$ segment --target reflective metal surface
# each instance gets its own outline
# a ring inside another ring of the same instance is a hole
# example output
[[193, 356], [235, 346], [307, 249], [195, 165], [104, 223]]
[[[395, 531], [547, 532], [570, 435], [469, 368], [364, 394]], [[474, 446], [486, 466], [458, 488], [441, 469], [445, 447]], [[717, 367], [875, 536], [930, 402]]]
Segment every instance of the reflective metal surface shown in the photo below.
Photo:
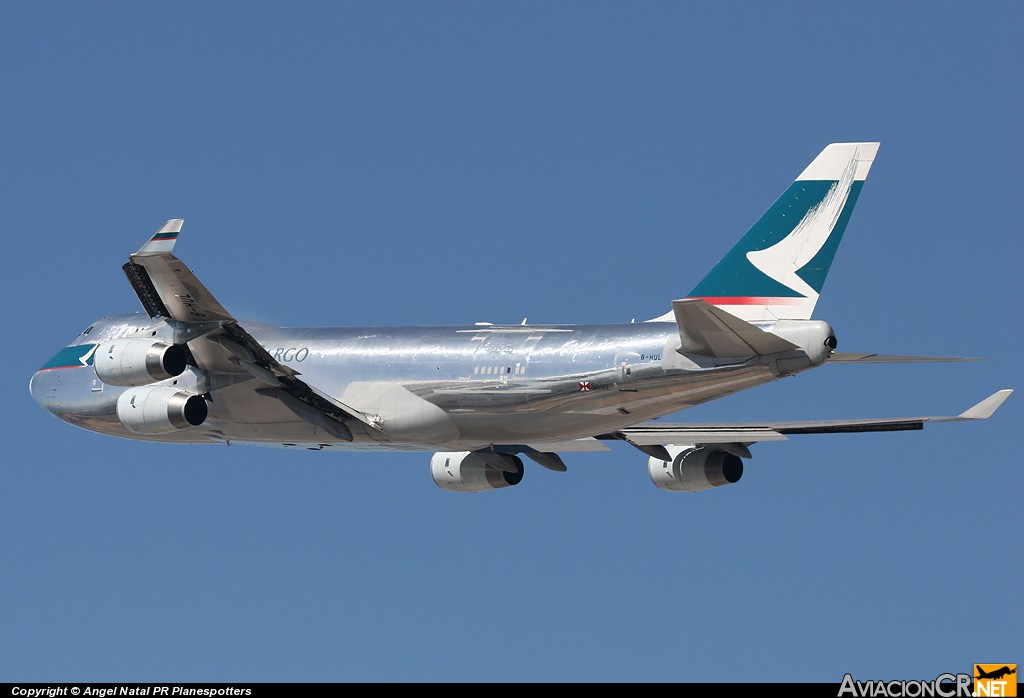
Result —
[[[409, 450], [473, 450], [492, 445], [516, 444], [594, 436], [704, 402], [778, 378], [770, 362], [760, 357], [739, 363], [713, 363], [678, 355], [679, 333], [674, 322], [612, 325], [317, 328], [286, 328], [246, 323], [249, 332], [272, 357], [322, 392], [365, 415], [370, 425], [350, 421], [354, 448], [377, 444]], [[253, 389], [260, 382], [246, 370], [210, 375], [192, 366], [181, 375], [156, 384], [209, 395], [209, 416], [203, 425], [160, 436], [160, 440], [187, 442], [220, 441], [283, 443], [314, 442], [345, 448], [345, 440], [302, 419], [278, 401]], [[113, 338], [132, 337], [171, 341], [174, 332], [168, 324], [139, 314], [104, 318], [69, 346], [82, 351], [64, 350], [78, 360], [39, 371], [31, 381], [32, 395], [46, 408], [72, 424], [114, 435], [140, 437], [126, 431], [117, 418], [116, 403], [123, 389], [99, 383], [89, 359], [81, 360], [94, 345]], [[189, 349], [208, 341], [200, 337], [189, 342]]]

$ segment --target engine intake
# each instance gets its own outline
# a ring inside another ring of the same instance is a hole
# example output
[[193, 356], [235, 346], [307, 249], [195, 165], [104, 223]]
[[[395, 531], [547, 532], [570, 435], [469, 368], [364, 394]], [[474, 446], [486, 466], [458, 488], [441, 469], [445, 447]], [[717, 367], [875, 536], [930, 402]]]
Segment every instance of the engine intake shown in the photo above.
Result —
[[175, 377], [183, 373], [187, 364], [186, 352], [182, 346], [140, 338], [107, 341], [96, 348], [94, 362], [96, 374], [104, 383], [117, 386], [143, 386]]
[[440, 487], [449, 491], [474, 493], [495, 490], [519, 484], [523, 477], [524, 470], [522, 460], [515, 456], [509, 456], [509, 461], [515, 465], [516, 472], [503, 471], [488, 465], [479, 455], [471, 452], [438, 452], [433, 455], [430, 463], [433, 480]]
[[138, 387], [127, 390], [118, 397], [117, 406], [118, 418], [127, 430], [140, 434], [162, 434], [202, 424], [208, 416], [208, 405], [203, 397], [170, 387], [151, 386], [153, 387]]
[[649, 458], [649, 472], [652, 482], [661, 489], [673, 491], [696, 492], [735, 483], [741, 479], [743, 472], [743, 464], [741, 458], [728, 451], [701, 445], [670, 445], [665, 447], [673, 458], [669, 462], [653, 457]]

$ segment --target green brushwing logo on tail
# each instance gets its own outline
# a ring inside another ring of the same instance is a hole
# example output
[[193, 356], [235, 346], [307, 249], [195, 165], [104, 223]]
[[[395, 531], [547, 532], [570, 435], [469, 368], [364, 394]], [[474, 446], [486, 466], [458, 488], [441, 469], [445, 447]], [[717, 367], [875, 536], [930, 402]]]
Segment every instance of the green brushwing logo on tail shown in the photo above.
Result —
[[[690, 292], [689, 297], [711, 299], [717, 304], [727, 298], [738, 304], [761, 298], [805, 298], [820, 292], [864, 182], [852, 180], [852, 173], [848, 182], [800, 180], [793, 183], [700, 283]], [[796, 252], [789, 261], [773, 267], [771, 258], [756, 266], [753, 260], [764, 259], [757, 255], [777, 249], [779, 257]], [[856, 161], [850, 169], [856, 170]], [[811, 259], [801, 259], [809, 254]]]
[[[831, 265], [879, 146], [875, 141], [828, 144], [729, 252], [690, 293], [688, 297], [704, 300], [748, 322], [810, 319]], [[672, 320], [670, 313], [657, 320]]]

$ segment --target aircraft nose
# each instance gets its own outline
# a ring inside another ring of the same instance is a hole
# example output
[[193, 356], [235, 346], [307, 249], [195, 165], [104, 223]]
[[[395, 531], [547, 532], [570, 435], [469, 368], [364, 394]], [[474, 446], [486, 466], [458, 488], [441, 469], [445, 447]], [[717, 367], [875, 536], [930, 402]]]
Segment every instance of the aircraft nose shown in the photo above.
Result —
[[[67, 400], [72, 398], [86, 376], [76, 370], [92, 365], [92, 356], [96, 349], [96, 344], [71, 344], [62, 348], [33, 375], [29, 384], [29, 391], [35, 401], [48, 411], [59, 416], [68, 407]], [[58, 393], [61, 397], [58, 401]]]
[[29, 387], [29, 391], [34, 400], [42, 407], [48, 411], [53, 412], [55, 405], [54, 401], [55, 393], [55, 388], [52, 377], [48, 375], [53, 372], [45, 371], [37, 371], [30, 380]]

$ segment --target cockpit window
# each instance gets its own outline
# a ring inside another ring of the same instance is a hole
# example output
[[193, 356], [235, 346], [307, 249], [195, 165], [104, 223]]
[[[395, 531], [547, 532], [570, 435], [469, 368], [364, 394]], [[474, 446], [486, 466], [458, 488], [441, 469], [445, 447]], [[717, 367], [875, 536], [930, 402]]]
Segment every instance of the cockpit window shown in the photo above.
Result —
[[90, 326], [82, 332], [82, 335], [87, 335], [93, 330], [94, 326]]

